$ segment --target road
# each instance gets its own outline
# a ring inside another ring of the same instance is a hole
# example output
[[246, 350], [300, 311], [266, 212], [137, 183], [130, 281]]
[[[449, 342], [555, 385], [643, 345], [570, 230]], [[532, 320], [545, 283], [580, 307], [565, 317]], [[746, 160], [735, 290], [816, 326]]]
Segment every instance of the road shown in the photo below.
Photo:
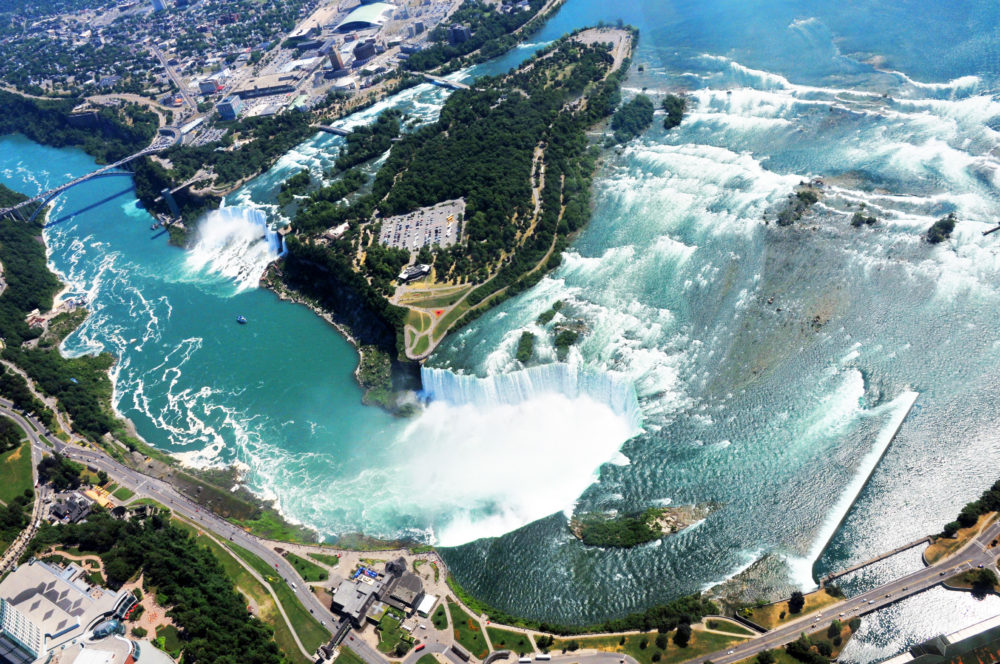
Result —
[[822, 612], [810, 614], [736, 646], [726, 651], [718, 651], [699, 658], [699, 664], [707, 660], [717, 664], [729, 664], [755, 655], [763, 651], [776, 648], [797, 639], [801, 633], [827, 628], [834, 619], [845, 621], [877, 610], [933, 587], [955, 574], [982, 566], [995, 569], [996, 555], [988, 550], [990, 543], [1000, 536], [1000, 523], [993, 523], [978, 536], [953, 555], [937, 564], [922, 569], [826, 608]]
[[[222, 539], [227, 539], [250, 551], [262, 559], [288, 582], [297, 586], [291, 590], [301, 603], [330, 631], [337, 620], [304, 583], [295, 583], [300, 579], [290, 564], [280, 555], [252, 535], [207, 511], [174, 489], [169, 483], [150, 477], [119, 463], [102, 451], [64, 442], [54, 436], [45, 434], [45, 427], [32, 418], [15, 411], [9, 401], [0, 398], [0, 413], [15, 420], [28, 432], [32, 445], [33, 461], [40, 457], [42, 451], [51, 451], [43, 440], [47, 440], [52, 449], [74, 460], [107, 472], [121, 486], [126, 486], [137, 494], [149, 497], [168, 507], [175, 513], [218, 535]], [[378, 664], [384, 664], [386, 660], [380, 659]]]
[[197, 108], [197, 103], [191, 98], [190, 94], [183, 84], [183, 83], [174, 70], [168, 63], [167, 59], [159, 49], [154, 46], [151, 49], [169, 77], [178, 89], [181, 96], [185, 103], [193, 110]]

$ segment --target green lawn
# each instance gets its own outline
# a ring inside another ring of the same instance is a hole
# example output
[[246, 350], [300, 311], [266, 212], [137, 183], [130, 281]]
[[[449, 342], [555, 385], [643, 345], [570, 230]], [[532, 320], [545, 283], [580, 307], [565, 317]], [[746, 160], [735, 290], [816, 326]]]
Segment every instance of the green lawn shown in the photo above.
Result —
[[479, 659], [485, 658], [489, 651], [487, 643], [478, 623], [454, 602], [448, 601], [449, 609], [452, 619], [455, 640], [473, 656]]
[[423, 299], [413, 299], [405, 298], [402, 304], [427, 309], [432, 309], [445, 308], [455, 303], [467, 292], [471, 289], [470, 285], [445, 294], [439, 295], [431, 295]]
[[157, 637], [156, 644], [176, 659], [180, 655], [181, 644], [178, 630], [174, 625], [159, 626], [156, 631]]
[[363, 660], [347, 646], [341, 646], [338, 657], [335, 659], [333, 664], [365, 664], [364, 660]]
[[469, 310], [469, 306], [465, 300], [457, 305], [448, 313], [439, 319], [432, 332], [434, 340], [438, 340], [443, 337], [447, 329]]
[[753, 632], [743, 627], [731, 622], [723, 620], [713, 620], [709, 619], [706, 623], [706, 627], [710, 629], [727, 632], [742, 636], [752, 636]]
[[380, 622], [378, 632], [379, 636], [378, 651], [385, 653], [395, 653], [398, 643], [402, 642], [407, 644], [407, 650], [412, 646], [413, 638], [405, 631], [401, 629], [401, 622], [400, 618], [387, 612], [382, 618]]
[[441, 602], [431, 618], [432, 623], [437, 630], [444, 631], [448, 626], [448, 622], [446, 610], [443, 602]]
[[133, 491], [126, 487], [120, 487], [112, 493], [113, 497], [121, 501], [127, 501], [135, 495]]
[[428, 349], [430, 345], [430, 337], [427, 333], [418, 338], [412, 348], [411, 353], [412, 355], [417, 356], [424, 354]]
[[304, 657], [296, 644], [290, 628], [275, 606], [274, 600], [266, 588], [234, 557], [233, 553], [205, 535], [198, 535], [198, 530], [186, 522], [174, 519], [176, 525], [192, 533], [199, 544], [207, 547], [221, 564], [227, 575], [234, 583], [237, 589], [257, 605], [259, 618], [274, 629], [274, 639], [290, 663], [299, 664], [307, 664], [311, 661]]
[[438, 664], [438, 662], [434, 656], [430, 654], [425, 654], [417, 660], [416, 664]]
[[166, 506], [151, 498], [139, 498], [131, 503], [131, 506], [144, 505], [142, 504], [149, 505], [162, 509], [170, 510]]
[[309, 557], [321, 563], [331, 566], [339, 565], [340, 559], [338, 555], [333, 555], [313, 553], [308, 553]]
[[529, 637], [526, 635], [491, 626], [486, 627], [489, 638], [494, 650], [510, 650], [520, 655], [533, 653], [534, 649]]
[[[621, 645], [621, 635], [615, 635], [576, 639], [556, 639], [549, 651], [560, 651], [575, 643], [579, 649], [595, 649], [613, 652], [623, 652], [633, 657], [642, 664], [653, 664], [653, 654], [660, 654], [660, 664], [677, 664], [727, 647], [745, 639], [735, 636], [728, 636], [706, 632], [695, 628], [688, 646], [681, 648], [673, 642], [674, 631], [668, 634], [667, 648], [661, 650], [655, 644], [657, 632], [625, 636], [625, 645]], [[646, 641], [646, 648], [642, 647], [642, 640]]]
[[327, 570], [309, 561], [288, 551], [285, 556], [288, 561], [306, 582], [314, 582], [325, 581], [330, 576]]
[[0, 499], [8, 503], [28, 489], [33, 487], [30, 446], [27, 442], [19, 447], [0, 455]]
[[298, 600], [286, 582], [260, 558], [251, 552], [233, 543], [227, 543], [226, 546], [230, 548], [266, 579], [275, 592], [290, 621], [294, 625], [300, 639], [306, 649], [311, 652], [330, 639], [331, 633], [318, 622]]

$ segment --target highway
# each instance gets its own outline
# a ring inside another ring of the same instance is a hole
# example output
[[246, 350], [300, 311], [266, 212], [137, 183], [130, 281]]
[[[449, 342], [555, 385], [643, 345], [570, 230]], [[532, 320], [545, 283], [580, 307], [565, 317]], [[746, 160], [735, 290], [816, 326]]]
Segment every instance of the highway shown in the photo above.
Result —
[[[118, 484], [157, 501], [196, 524], [254, 553], [276, 570], [290, 584], [295, 583], [294, 593], [301, 603], [331, 632], [338, 619], [308, 589], [288, 562], [261, 540], [209, 512], [178, 492], [168, 483], [122, 465], [101, 451], [62, 441], [46, 433], [46, 428], [32, 418], [14, 410], [10, 402], [0, 398], [0, 413], [14, 420], [25, 429], [31, 442], [33, 460], [37, 461], [43, 451], [50, 451], [43, 439], [55, 450], [74, 460], [107, 472]], [[888, 583], [781, 626], [723, 651], [714, 652], [698, 658], [698, 664], [710, 660], [715, 664], [730, 664], [796, 640], [801, 633], [825, 629], [836, 619], [843, 621], [875, 611], [937, 585], [955, 574], [983, 566], [996, 570], [996, 555], [989, 548], [992, 541], [1000, 537], [1000, 522], [995, 522], [948, 559], [906, 575]], [[387, 664], [387, 659], [350, 632], [344, 643], [350, 647], [368, 664]], [[449, 650], [450, 643], [441, 640], [430, 630], [418, 635], [426, 644], [425, 651], [441, 653], [458, 664], [466, 664]], [[622, 661], [623, 656], [611, 653], [572, 654], [573, 661], [582, 664], [611, 664]], [[413, 664], [421, 653], [411, 652], [403, 664]], [[553, 661], [565, 658], [554, 654]]]
[[[152, 498], [168, 507], [175, 513], [213, 532], [221, 539], [227, 539], [250, 551], [265, 561], [288, 582], [297, 586], [292, 590], [301, 603], [331, 632], [336, 619], [327, 607], [323, 605], [301, 580], [290, 564], [282, 557], [255, 537], [207, 511], [175, 490], [169, 483], [143, 474], [119, 463], [103, 452], [62, 441], [54, 436], [45, 433], [45, 427], [32, 418], [15, 411], [9, 401], [0, 398], [0, 414], [12, 418], [26, 430], [32, 443], [33, 458], [39, 457], [42, 451], [52, 451], [41, 439], [46, 439], [53, 449], [71, 459], [107, 472], [121, 486], [126, 486], [137, 494]], [[379, 659], [377, 664], [385, 664], [385, 659]]]

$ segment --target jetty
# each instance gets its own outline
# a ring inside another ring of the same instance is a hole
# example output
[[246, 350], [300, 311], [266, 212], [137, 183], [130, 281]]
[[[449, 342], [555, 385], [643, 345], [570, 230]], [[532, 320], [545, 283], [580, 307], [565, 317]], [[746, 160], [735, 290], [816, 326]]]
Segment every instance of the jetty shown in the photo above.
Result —
[[820, 588], [824, 588], [826, 584], [838, 578], [859, 570], [870, 565], [898, 554], [922, 544], [929, 544], [934, 540], [930, 535], [900, 546], [856, 564], [840, 571], [828, 574], [820, 580]]

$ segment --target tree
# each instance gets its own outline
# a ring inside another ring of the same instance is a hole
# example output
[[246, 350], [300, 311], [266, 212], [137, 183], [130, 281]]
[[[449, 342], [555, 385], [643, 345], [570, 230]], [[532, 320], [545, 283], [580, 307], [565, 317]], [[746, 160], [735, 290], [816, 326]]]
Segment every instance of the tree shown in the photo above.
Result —
[[648, 646], [648, 640], [645, 636], [640, 640], [639, 644], [639, 648], [642, 649], [646, 649]]
[[655, 643], [656, 647], [661, 650], [665, 650], [668, 645], [668, 639], [666, 634], [661, 633], [656, 636]]
[[991, 569], [981, 568], [967, 573], [967, 578], [971, 581], [972, 587], [972, 593], [974, 597], [981, 600], [985, 598], [987, 594], [992, 593], [997, 583], [997, 578], [995, 574]]
[[827, 631], [827, 635], [829, 638], [833, 638], [839, 635], [842, 630], [842, 624], [840, 620], [834, 619], [831, 623]]
[[684, 648], [689, 644], [691, 636], [691, 626], [687, 623], [681, 623], [678, 627], [673, 638], [674, 643], [679, 647]]
[[848, 625], [852, 633], [856, 632], [860, 628], [861, 622], [861, 618], [855, 617], [849, 621]]
[[101, 486], [108, 482], [109, 478], [108, 473], [103, 470], [99, 470], [97, 474], [98, 482]]
[[773, 651], [769, 650], [765, 650], [757, 655], [756, 660], [756, 664], [774, 664], [776, 659]]
[[951, 538], [955, 536], [958, 530], [961, 528], [961, 524], [957, 521], [951, 521], [945, 525], [942, 534], [945, 537]]
[[664, 121], [664, 129], [669, 130], [677, 126], [681, 123], [686, 106], [686, 100], [682, 97], [670, 94], [666, 96], [663, 101], [663, 108], [666, 112], [666, 117]]
[[574, 639], [569, 641], [567, 645], [567, 650], [571, 651], [571, 652], [575, 651], [579, 649], [579, 642]]
[[790, 613], [797, 614], [801, 612], [804, 607], [805, 601], [803, 593], [800, 591], [794, 591], [791, 596], [788, 602], [788, 608]]
[[817, 645], [817, 650], [819, 654], [825, 657], [830, 657], [832, 654], [832, 646], [829, 642], [825, 641], [820, 641]]

